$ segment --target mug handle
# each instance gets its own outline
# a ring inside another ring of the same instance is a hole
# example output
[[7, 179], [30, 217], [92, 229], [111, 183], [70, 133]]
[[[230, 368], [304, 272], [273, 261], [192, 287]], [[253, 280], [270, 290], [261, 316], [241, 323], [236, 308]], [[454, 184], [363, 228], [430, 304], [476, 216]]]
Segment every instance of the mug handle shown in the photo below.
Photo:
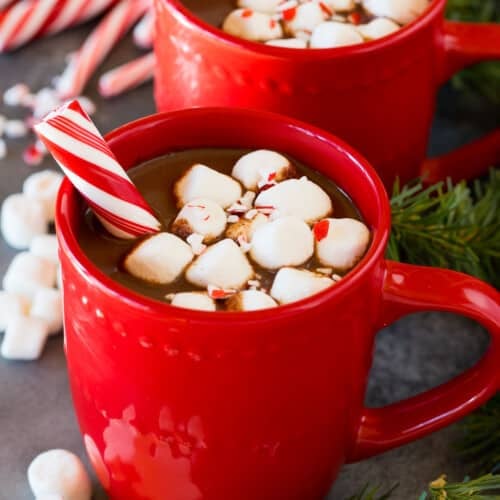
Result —
[[[462, 69], [473, 64], [488, 60], [500, 60], [500, 23], [473, 23], [445, 21], [444, 26], [444, 34], [438, 41], [442, 59], [441, 72], [438, 76], [439, 85], [445, 83], [449, 78]], [[449, 177], [456, 181], [463, 179], [471, 179], [484, 173], [490, 167], [500, 162], [500, 128], [485, 137], [447, 154], [426, 160], [421, 167], [421, 176], [427, 184], [431, 184]]]
[[478, 279], [454, 271], [410, 265], [386, 260], [386, 272], [384, 280], [382, 298], [382, 312], [377, 327], [381, 328], [390, 324], [405, 315], [421, 311], [436, 310], [463, 314], [481, 323], [490, 332], [491, 342], [488, 350], [479, 363], [451, 381], [409, 399], [381, 408], [366, 408], [362, 410], [355, 443], [347, 458], [349, 462], [361, 460], [418, 439], [455, 421], [485, 402], [500, 388], [500, 294], [493, 288]]

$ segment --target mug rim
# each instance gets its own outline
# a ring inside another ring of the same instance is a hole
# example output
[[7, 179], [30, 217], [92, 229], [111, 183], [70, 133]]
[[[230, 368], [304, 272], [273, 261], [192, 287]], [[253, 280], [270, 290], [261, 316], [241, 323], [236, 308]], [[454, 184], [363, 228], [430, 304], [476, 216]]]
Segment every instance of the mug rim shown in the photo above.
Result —
[[271, 46], [258, 42], [249, 41], [226, 33], [221, 29], [209, 24], [193, 13], [178, 0], [156, 0], [172, 4], [176, 10], [176, 15], [182, 15], [182, 21], [190, 27], [199, 29], [212, 38], [225, 43], [233, 48], [245, 49], [259, 54], [284, 58], [313, 60], [327, 58], [369, 54], [402, 41], [432, 22], [435, 16], [444, 9], [446, 0], [432, 0], [427, 9], [413, 21], [405, 25], [400, 29], [393, 33], [375, 40], [353, 45], [340, 47], [311, 49], [309, 48], [301, 49]]
[[[244, 119], [264, 120], [308, 134], [312, 140], [326, 143], [345, 154], [353, 166], [361, 171], [368, 186], [375, 196], [374, 203], [378, 210], [377, 217], [377, 227], [371, 227], [372, 236], [369, 248], [363, 257], [347, 275], [333, 286], [304, 299], [277, 307], [254, 311], [203, 311], [178, 307], [143, 295], [115, 281], [97, 267], [84, 252], [78, 243], [77, 232], [69, 220], [69, 199], [81, 198], [67, 177], [63, 181], [57, 199], [55, 221], [60, 250], [71, 260], [73, 266], [89, 280], [101, 287], [107, 294], [115, 297], [127, 304], [142, 309], [145, 313], [163, 316], [174, 313], [176, 317], [193, 320], [205, 321], [227, 319], [245, 322], [249, 320], [267, 320], [300, 313], [334, 301], [366, 277], [384, 257], [390, 230], [390, 203], [383, 184], [375, 170], [363, 156], [339, 138], [333, 135], [306, 123], [275, 113], [265, 111], [237, 108], [206, 107], [186, 109], [170, 112], [156, 113], [127, 123], [106, 134], [105, 139], [109, 143], [115, 140], [125, 140], [127, 135], [138, 127], [150, 129], [160, 122], [186, 116], [198, 121], [211, 115], [232, 114]], [[351, 199], [352, 193], [346, 193]], [[328, 176], [329, 180], [337, 181]]]

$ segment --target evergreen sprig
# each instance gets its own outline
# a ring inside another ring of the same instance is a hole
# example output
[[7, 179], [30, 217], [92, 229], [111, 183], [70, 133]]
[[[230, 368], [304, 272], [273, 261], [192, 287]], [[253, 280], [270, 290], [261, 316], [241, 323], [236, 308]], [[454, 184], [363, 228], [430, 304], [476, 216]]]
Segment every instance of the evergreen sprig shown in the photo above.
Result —
[[488, 474], [476, 479], [466, 479], [462, 482], [458, 483], [447, 483], [446, 476], [442, 476], [436, 480], [430, 483], [428, 491], [420, 496], [419, 500], [488, 500], [500, 500], [500, 476], [496, 476], [491, 474]]
[[500, 169], [491, 169], [488, 181], [475, 181], [471, 187], [464, 181], [454, 185], [450, 182], [441, 182], [424, 189], [421, 183], [406, 185], [402, 188], [396, 182], [391, 200], [392, 216], [392, 231], [387, 253], [388, 258], [411, 263], [452, 269], [470, 274], [500, 287]]

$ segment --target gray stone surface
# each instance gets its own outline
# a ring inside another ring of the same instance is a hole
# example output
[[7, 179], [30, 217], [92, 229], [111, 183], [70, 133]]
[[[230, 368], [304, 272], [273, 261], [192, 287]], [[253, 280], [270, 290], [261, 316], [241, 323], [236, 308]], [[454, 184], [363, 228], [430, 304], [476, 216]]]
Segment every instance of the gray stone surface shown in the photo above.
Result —
[[[13, 363], [0, 360], [0, 500], [26, 500], [32, 498], [25, 476], [26, 467], [36, 454], [48, 448], [63, 447], [85, 456], [77, 428], [69, 394], [61, 338], [51, 339], [41, 360], [31, 363]], [[467, 319], [445, 314], [425, 313], [406, 318], [379, 334], [374, 364], [370, 379], [367, 404], [379, 406], [408, 397], [449, 379], [474, 363], [480, 356], [487, 344], [487, 336], [480, 327]], [[453, 426], [429, 437], [376, 458], [344, 468], [329, 498], [333, 500], [343, 500], [358, 491], [367, 483], [378, 484], [387, 487], [397, 482], [402, 483], [394, 498], [403, 500], [416, 499], [425, 484], [445, 471], [454, 479], [461, 479], [470, 470], [457, 459], [451, 448], [459, 430]], [[45, 85], [62, 69], [65, 54], [77, 48], [88, 29], [84, 27], [67, 34], [41, 41], [10, 56], [0, 56], [0, 92], [17, 81], [27, 81], [34, 89]], [[499, 110], [489, 109], [482, 101], [457, 103], [452, 92], [447, 90], [441, 94], [438, 118], [432, 135], [432, 151], [442, 152], [494, 126]], [[108, 131], [118, 125], [154, 111], [150, 85], [105, 103], [99, 101], [99, 113], [96, 120], [102, 131]], [[34, 170], [24, 165], [19, 156], [28, 141], [10, 141], [8, 159], [0, 161], [0, 198], [20, 190], [23, 179]], [[138, 53], [128, 40], [116, 49], [104, 68], [114, 66]], [[0, 276], [15, 253], [0, 242]], [[96, 486], [96, 498], [104, 499], [106, 495]], [[0, 113], [7, 112], [13, 117], [13, 111], [0, 108]], [[97, 98], [92, 89], [88, 95]], [[52, 165], [48, 159], [43, 166]], [[95, 80], [89, 88], [95, 89]]]

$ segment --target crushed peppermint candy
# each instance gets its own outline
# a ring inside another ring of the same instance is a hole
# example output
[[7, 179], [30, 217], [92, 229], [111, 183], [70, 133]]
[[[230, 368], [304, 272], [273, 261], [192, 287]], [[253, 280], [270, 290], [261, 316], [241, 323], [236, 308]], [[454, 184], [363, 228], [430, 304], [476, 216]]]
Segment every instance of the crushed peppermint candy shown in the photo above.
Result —
[[0, 138], [0, 159], [2, 159], [6, 157], [7, 155], [7, 146], [5, 140], [4, 140]]
[[248, 253], [251, 249], [252, 248], [252, 244], [250, 243], [245, 235], [241, 235], [237, 237], [237, 242], [240, 247], [240, 248], [244, 253]]
[[192, 250], [195, 255], [200, 255], [206, 250], [207, 246], [203, 243], [204, 237], [203, 235], [196, 233], [192, 233], [192, 234], [188, 236], [186, 240], [189, 245], [190, 245]]
[[4, 127], [4, 132], [5, 136], [11, 139], [16, 139], [25, 137], [28, 133], [28, 128], [25, 123], [21, 120], [7, 120]]
[[258, 215], [259, 211], [256, 209], [251, 209], [245, 213], [244, 218], [248, 220], [251, 220]]
[[260, 288], [261, 284], [262, 283], [258, 280], [250, 280], [247, 282], [248, 286], [255, 288]]
[[237, 223], [240, 219], [238, 215], [233, 214], [229, 214], [227, 218], [227, 222], [231, 224], [233, 223]]
[[27, 96], [31, 95], [30, 89], [26, 84], [22, 83], [17, 83], [5, 91], [3, 95], [3, 101], [6, 106], [14, 107], [17, 106], [24, 106], [24, 103]]
[[225, 289], [212, 285], [208, 285], [207, 290], [209, 297], [215, 300], [220, 300], [225, 299], [237, 293], [237, 291], [233, 289]]
[[342, 278], [343, 277], [337, 274], [332, 274], [332, 276], [331, 276], [333, 280], [333, 281], [337, 282], [341, 280]]

